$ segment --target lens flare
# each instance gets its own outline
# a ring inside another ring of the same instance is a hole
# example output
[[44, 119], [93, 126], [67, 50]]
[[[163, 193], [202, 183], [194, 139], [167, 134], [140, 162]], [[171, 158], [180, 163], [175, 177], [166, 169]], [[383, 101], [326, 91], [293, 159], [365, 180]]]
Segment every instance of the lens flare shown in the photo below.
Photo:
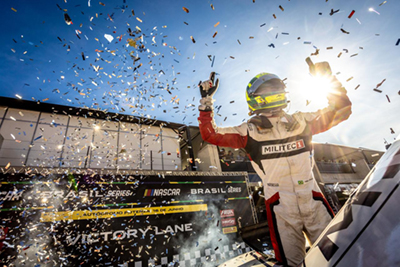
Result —
[[309, 102], [310, 103], [317, 104], [322, 107], [327, 104], [327, 96], [330, 92], [332, 88], [331, 84], [328, 78], [324, 77], [312, 77], [310, 76], [301, 86], [302, 91], [306, 97], [307, 101], [307, 106]]

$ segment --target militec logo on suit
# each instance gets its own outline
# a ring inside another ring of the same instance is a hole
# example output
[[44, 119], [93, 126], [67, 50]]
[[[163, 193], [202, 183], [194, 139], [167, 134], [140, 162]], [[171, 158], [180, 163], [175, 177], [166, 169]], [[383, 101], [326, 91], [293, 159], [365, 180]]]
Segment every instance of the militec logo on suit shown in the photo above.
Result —
[[303, 139], [295, 141], [294, 141], [282, 144], [277, 144], [262, 146], [262, 155], [272, 154], [277, 153], [289, 152], [299, 150], [305, 147], [305, 145]]

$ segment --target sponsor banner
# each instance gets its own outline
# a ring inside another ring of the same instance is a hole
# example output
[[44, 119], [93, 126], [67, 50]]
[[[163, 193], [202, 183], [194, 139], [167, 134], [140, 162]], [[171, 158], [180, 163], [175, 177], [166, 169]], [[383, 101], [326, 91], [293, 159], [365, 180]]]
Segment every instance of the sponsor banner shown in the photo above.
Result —
[[200, 204], [196, 205], [172, 206], [161, 207], [139, 208], [110, 209], [104, 210], [85, 210], [75, 211], [53, 212], [42, 212], [40, 220], [42, 222], [46, 222], [68, 220], [76, 220], [99, 219], [109, 218], [126, 217], [130, 217], [141, 216], [165, 214], [178, 213], [194, 212], [203, 211], [207, 211], [207, 204]]
[[[12, 232], [12, 238], [5, 240], [0, 259], [5, 265], [21, 266], [29, 262], [37, 261], [38, 254], [42, 259], [43, 266], [54, 266], [54, 262], [69, 266], [94, 266], [98, 264], [108, 266], [135, 266], [135, 262], [141, 262], [142, 266], [175, 264], [179, 259], [185, 259], [184, 253], [188, 251], [200, 251], [201, 256], [207, 258], [206, 249], [213, 250], [217, 247], [234, 247], [237, 242], [243, 242], [238, 235], [225, 235], [225, 233], [234, 233], [233, 229], [221, 229], [217, 221], [224, 217], [242, 217], [242, 226], [254, 224], [245, 176], [241, 175], [185, 176], [181, 175], [142, 175], [139, 171], [137, 175], [90, 175], [74, 175], [73, 179], [64, 174], [39, 175], [11, 174], [0, 174], [0, 190], [1, 216], [3, 229], [8, 229], [7, 238]], [[21, 247], [24, 251], [24, 257], [16, 257]]]
[[231, 226], [233, 227], [228, 227], [221, 229], [223, 230], [223, 234], [225, 234], [236, 233], [237, 231], [237, 227], [235, 226]]
[[301, 139], [299, 140], [290, 142], [282, 144], [275, 144], [262, 146], [262, 155], [272, 154], [277, 153], [289, 152], [299, 150], [305, 147], [305, 145], [303, 139]]
[[230, 217], [235, 216], [235, 214], [234, 209], [231, 209], [227, 210], [221, 210], [220, 213], [220, 217], [222, 218], [226, 217]]
[[235, 218], [225, 218], [227, 219], [222, 219], [221, 222], [222, 227], [233, 226], [237, 225], [236, 224], [236, 222]]
[[[75, 209], [89, 204], [94, 203], [94, 207], [110, 206], [122, 203], [129, 203], [129, 205], [162, 205], [166, 203], [186, 203], [212, 200], [223, 201], [226, 199], [233, 200], [244, 198], [248, 198], [247, 187], [244, 177], [236, 176], [223, 176], [220, 180], [216, 180], [211, 176], [192, 176], [170, 177], [171, 181], [166, 181], [166, 179], [155, 175], [139, 178], [132, 176], [94, 176], [88, 181], [83, 175], [77, 175], [75, 179], [78, 183], [77, 190], [70, 190], [73, 188], [69, 183], [66, 175], [50, 175], [47, 180], [25, 181], [30, 176], [21, 174], [16, 174], [8, 181], [2, 181], [0, 189], [0, 201], [3, 209], [24, 209], [27, 207], [22, 200], [30, 195], [29, 208], [36, 209], [39, 207], [44, 208], [50, 208], [55, 200], [63, 202], [63, 208], [72, 207]], [[155, 196], [158, 201], [157, 203], [152, 203]], [[14, 181], [18, 179], [24, 181]]]

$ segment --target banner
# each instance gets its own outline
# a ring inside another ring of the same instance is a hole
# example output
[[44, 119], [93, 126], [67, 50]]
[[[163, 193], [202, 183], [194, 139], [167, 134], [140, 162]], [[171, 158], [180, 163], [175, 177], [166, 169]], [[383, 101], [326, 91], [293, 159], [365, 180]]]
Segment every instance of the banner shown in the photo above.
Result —
[[249, 250], [238, 235], [238, 229], [243, 226], [255, 224], [254, 209], [249, 198], [246, 173], [220, 174], [184, 173], [155, 173], [137, 172], [133, 175], [61, 174], [35, 175], [23, 174], [3, 174], [0, 179], [1, 231], [3, 238], [0, 242], [2, 246], [0, 257], [3, 264], [50, 266], [60, 265], [69, 266], [147, 266], [179, 263], [179, 266], [193, 266], [197, 264], [201, 266], [215, 266], [230, 258]]

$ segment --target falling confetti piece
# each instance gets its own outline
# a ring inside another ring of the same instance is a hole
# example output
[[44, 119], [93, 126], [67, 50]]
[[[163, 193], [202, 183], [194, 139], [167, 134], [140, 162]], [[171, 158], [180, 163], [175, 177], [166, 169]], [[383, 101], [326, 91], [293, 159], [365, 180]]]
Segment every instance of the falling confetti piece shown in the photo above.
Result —
[[387, 79], [383, 79], [381, 82], [376, 85], [376, 88], [379, 88], [381, 85], [382, 87], [382, 85], [386, 80]]
[[22, 99], [22, 97], [20, 95], [16, 94], [15, 96], [20, 99]]
[[355, 89], [356, 91], [360, 86], [360, 84], [356, 86]]
[[41, 135], [39, 136], [32, 141], [36, 141], [42, 138], [44, 136]]
[[381, 14], [379, 12], [375, 10], [371, 7], [372, 8], [367, 9], [371, 12], [373, 12], [379, 15]]
[[277, 18], [275, 14], [273, 14], [274, 19], [276, 19]]
[[194, 40], [193, 36], [190, 36], [191, 39], [193, 43], [196, 43], [195, 38]]
[[332, 8], [331, 11], [329, 15], [331, 16], [338, 12], [339, 12], [340, 9], [334, 11]]
[[351, 33], [347, 31], [342, 28], [340, 29], [343, 33], [347, 34]]
[[280, 4], [279, 7], [283, 12], [284, 10], [284, 9]]
[[397, 47], [400, 43], [400, 38], [399, 38], [396, 43], [396, 45]]
[[214, 10], [214, 8], [213, 4], [209, 5], [211, 6], [212, 10]]
[[391, 128], [390, 127], [391, 134], [395, 134], [395, 131]]
[[6, 171], [11, 165], [10, 161], [5, 167]]
[[187, 13], [189, 13], [189, 9], [188, 9], [185, 7], [183, 7], [183, 10]]
[[217, 27], [220, 23], [221, 22], [217, 22], [214, 26], [215, 27]]
[[382, 91], [378, 89], [374, 88], [373, 90], [379, 93], [382, 93]]
[[213, 38], [215, 38], [216, 34], [217, 36], [218, 31], [217, 31], [213, 34]]
[[43, 102], [50, 100], [48, 99], [50, 98], [46, 98], [41, 101]]
[[389, 103], [391, 102], [389, 96], [387, 94], [386, 97]]
[[352, 77], [351, 77], [347, 79], [346, 82], [348, 82], [354, 78]]
[[12, 11], [17, 12], [17, 10], [12, 7], [11, 10], [14, 10]]
[[71, 19], [67, 13], [64, 13], [64, 19], [67, 25], [69, 25], [73, 24]]
[[105, 4], [101, 2], [99, 2], [100, 5], [105, 6]]
[[112, 42], [114, 38], [112, 35], [108, 34], [104, 34], [104, 37], [110, 42]]
[[348, 17], [349, 19], [354, 15], [355, 11], [356, 10], [352, 10]]

